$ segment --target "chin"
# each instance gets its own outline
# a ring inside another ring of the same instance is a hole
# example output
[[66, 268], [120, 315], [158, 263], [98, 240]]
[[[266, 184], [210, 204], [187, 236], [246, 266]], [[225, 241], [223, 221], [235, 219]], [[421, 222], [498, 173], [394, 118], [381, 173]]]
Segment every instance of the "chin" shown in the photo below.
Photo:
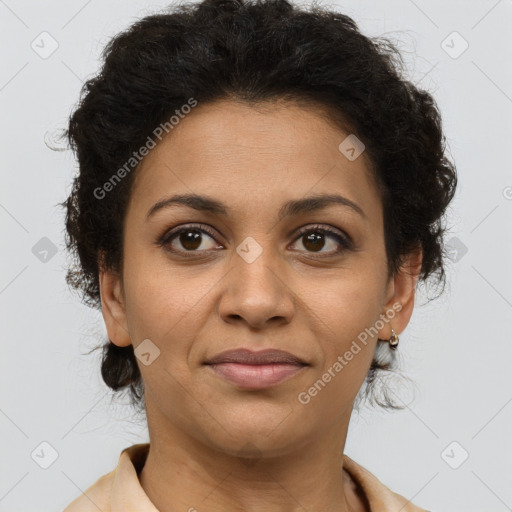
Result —
[[221, 425], [212, 432], [211, 425], [207, 426], [208, 443], [216, 449], [227, 454], [248, 458], [263, 457], [276, 457], [296, 450], [298, 446], [306, 443], [308, 438], [314, 435], [313, 431], [309, 433], [300, 429], [297, 424], [284, 420], [289, 411], [278, 417], [254, 419], [254, 416], [244, 418], [239, 416], [235, 422], [223, 422], [220, 416], [216, 418]]

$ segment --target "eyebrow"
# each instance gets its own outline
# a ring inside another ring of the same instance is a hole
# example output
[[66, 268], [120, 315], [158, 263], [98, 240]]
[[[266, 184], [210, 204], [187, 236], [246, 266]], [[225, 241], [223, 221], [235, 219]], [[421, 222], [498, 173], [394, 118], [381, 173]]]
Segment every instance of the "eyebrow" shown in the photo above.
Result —
[[[318, 211], [335, 204], [347, 207], [358, 213], [363, 218], [368, 219], [361, 207], [349, 199], [340, 195], [332, 194], [319, 194], [296, 200], [287, 201], [281, 208], [278, 215], [279, 221], [287, 217]], [[225, 216], [229, 215], [229, 208], [221, 202], [207, 196], [194, 194], [181, 194], [161, 199], [150, 208], [146, 215], [146, 222], [158, 211], [176, 205], [182, 205], [200, 211]]]

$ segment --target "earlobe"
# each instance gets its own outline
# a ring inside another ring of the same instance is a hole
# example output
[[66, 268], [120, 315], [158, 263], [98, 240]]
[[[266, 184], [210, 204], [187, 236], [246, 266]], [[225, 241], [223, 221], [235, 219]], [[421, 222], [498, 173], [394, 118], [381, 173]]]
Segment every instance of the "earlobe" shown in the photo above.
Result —
[[117, 273], [106, 270], [100, 270], [99, 278], [102, 313], [110, 341], [116, 345], [122, 347], [130, 345], [131, 341], [128, 330], [125, 306], [123, 297], [121, 277]]
[[379, 338], [386, 339], [391, 338], [391, 328], [398, 334], [402, 333], [405, 329], [409, 322], [413, 311], [416, 287], [421, 269], [422, 261], [422, 252], [419, 248], [417, 251], [411, 253], [405, 258], [398, 274], [393, 277], [391, 285], [394, 291], [391, 297], [386, 304], [384, 313], [395, 312], [391, 315], [387, 315], [390, 319], [383, 328], [379, 332]]

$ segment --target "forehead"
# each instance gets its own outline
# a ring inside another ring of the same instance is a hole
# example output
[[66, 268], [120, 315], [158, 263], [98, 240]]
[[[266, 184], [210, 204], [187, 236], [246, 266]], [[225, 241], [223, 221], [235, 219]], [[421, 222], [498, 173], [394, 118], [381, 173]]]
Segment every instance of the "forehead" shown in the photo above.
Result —
[[369, 160], [364, 152], [354, 160], [349, 160], [338, 148], [349, 134], [322, 116], [322, 111], [287, 103], [269, 103], [255, 106], [229, 101], [220, 101], [212, 104], [198, 105], [173, 128], [142, 161], [137, 169], [129, 208], [145, 212], [166, 193], [192, 193], [218, 197], [240, 211], [247, 207], [259, 205], [267, 210], [272, 202], [279, 207], [284, 200], [316, 193], [340, 193], [357, 203], [370, 214], [380, 203], [379, 194], [371, 174]]

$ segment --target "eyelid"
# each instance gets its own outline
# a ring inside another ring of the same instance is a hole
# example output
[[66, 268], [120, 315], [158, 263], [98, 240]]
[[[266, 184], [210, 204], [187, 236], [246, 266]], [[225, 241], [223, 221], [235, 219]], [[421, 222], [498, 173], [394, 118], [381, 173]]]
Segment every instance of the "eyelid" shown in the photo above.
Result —
[[316, 223], [311, 224], [307, 224], [299, 228], [298, 229], [296, 238], [293, 240], [297, 240], [301, 235], [313, 231], [318, 231], [326, 233], [332, 236], [338, 236], [344, 240], [348, 244], [353, 242], [350, 236], [340, 229], [332, 226]]
[[205, 224], [199, 223], [190, 223], [188, 224], [180, 225], [167, 231], [166, 230], [160, 238], [159, 236], [159, 243], [164, 244], [169, 243], [173, 237], [179, 234], [186, 229], [191, 230], [205, 232], [216, 241], [218, 235], [216, 231], [211, 227]]

